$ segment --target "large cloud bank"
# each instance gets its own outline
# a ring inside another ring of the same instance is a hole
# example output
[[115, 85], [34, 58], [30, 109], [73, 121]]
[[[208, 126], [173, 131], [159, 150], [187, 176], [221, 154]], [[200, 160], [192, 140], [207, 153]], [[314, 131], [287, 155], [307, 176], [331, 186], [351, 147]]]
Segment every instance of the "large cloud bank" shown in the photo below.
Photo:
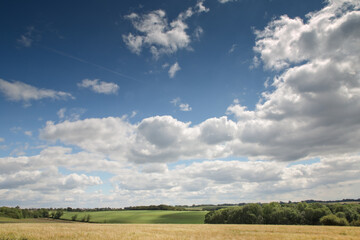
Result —
[[[255, 53], [266, 69], [278, 72], [268, 90], [264, 93], [253, 111], [235, 101], [226, 111], [227, 116], [215, 117], [196, 125], [178, 120], [170, 116], [154, 116], [132, 124], [128, 119], [115, 117], [86, 119], [56, 123], [48, 122], [40, 132], [40, 137], [54, 144], [61, 143], [70, 147], [56, 147], [44, 149], [39, 155], [28, 157], [10, 157], [1, 159], [0, 186], [0, 195], [10, 199], [22, 197], [30, 201], [40, 196], [50, 201], [61, 188], [66, 192], [63, 198], [74, 204], [84, 203], [105, 205], [116, 201], [119, 205], [171, 203], [202, 203], [207, 202], [273, 200], [299, 200], [313, 197], [331, 199], [341, 196], [358, 197], [359, 191], [360, 159], [359, 155], [360, 131], [360, 3], [356, 1], [329, 1], [327, 6], [318, 12], [309, 13], [305, 19], [283, 16], [270, 22], [265, 29], [256, 31]], [[169, 32], [160, 31], [166, 37], [160, 42], [147, 32], [148, 21], [154, 19], [165, 25], [163, 13], [157, 11], [143, 17], [136, 15], [127, 16], [144, 35], [139, 38], [131, 35], [124, 36], [130, 48], [136, 53], [140, 52], [144, 44], [157, 46], [157, 51], [172, 52], [189, 44], [185, 35], [172, 45], [164, 40], [169, 39]], [[99, 177], [79, 174], [62, 175], [58, 171], [59, 166], [74, 171], [84, 171], [90, 173], [99, 169], [110, 174], [114, 189], [108, 194], [97, 192], [91, 195], [93, 203], [89, 203], [88, 198], [84, 190], [87, 186], [99, 185], [103, 182]], [[170, 30], [181, 34], [185, 28], [179, 18]], [[223, 158], [241, 159], [245, 158], [249, 161], [229, 160], [218, 160]], [[71, 146], [76, 146], [81, 152], [72, 153]], [[308, 161], [313, 164], [295, 164], [299, 160]], [[69, 198], [74, 192], [78, 193], [78, 199]], [[58, 177], [56, 181], [47, 180], [54, 175]]]

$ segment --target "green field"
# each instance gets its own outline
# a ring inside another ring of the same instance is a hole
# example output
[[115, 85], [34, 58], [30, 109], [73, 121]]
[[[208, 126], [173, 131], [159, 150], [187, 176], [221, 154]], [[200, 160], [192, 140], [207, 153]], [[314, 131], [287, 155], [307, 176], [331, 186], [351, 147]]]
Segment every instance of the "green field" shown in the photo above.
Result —
[[66, 220], [71, 220], [72, 216], [77, 215], [76, 221], [80, 221], [88, 215], [90, 215], [90, 222], [97, 223], [134, 223], [143, 224], [147, 223], [166, 224], [203, 224], [205, 215], [208, 211], [173, 211], [151, 210], [130, 210], [126, 211], [109, 211], [87, 212], [65, 212], [61, 219]]

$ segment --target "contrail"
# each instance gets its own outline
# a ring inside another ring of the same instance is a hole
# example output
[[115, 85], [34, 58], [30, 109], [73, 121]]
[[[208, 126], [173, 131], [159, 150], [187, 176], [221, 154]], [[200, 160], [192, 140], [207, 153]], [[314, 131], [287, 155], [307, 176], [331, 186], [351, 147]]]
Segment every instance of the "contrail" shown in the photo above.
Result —
[[121, 73], [105, 67], [91, 62], [85, 60], [71, 55], [61, 51], [48, 47], [40, 45], [39, 46], [49, 51], [53, 52], [57, 54], [83, 63], [88, 64], [93, 66], [111, 73], [115, 74], [124, 78], [142, 83], [144, 82], [140, 80], [139, 80], [123, 74]]

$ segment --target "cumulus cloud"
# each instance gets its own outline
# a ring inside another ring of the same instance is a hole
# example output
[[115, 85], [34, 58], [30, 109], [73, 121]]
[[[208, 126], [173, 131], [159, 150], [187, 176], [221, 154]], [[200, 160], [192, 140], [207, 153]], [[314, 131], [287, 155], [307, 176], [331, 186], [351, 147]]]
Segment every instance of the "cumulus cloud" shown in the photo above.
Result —
[[[240, 199], [244, 201], [261, 201], [288, 200], [289, 198], [295, 200], [301, 200], [313, 198], [313, 194], [321, 192], [324, 199], [333, 199], [338, 197], [338, 192], [330, 191], [326, 191], [327, 188], [336, 189], [343, 187], [347, 190], [354, 189], [356, 193], [350, 195], [355, 198], [359, 192], [350, 182], [355, 182], [355, 187], [358, 182], [356, 177], [360, 172], [359, 157], [342, 156], [341, 158], [331, 157], [310, 165], [304, 164], [289, 166], [280, 162], [268, 161], [255, 161], [245, 162], [233, 160], [234, 161], [222, 161], [218, 160], [212, 161], [195, 162], [187, 166], [178, 166], [171, 170], [168, 169], [161, 174], [152, 172], [134, 172], [113, 177], [112, 182], [118, 186], [118, 190], [130, 192], [137, 197], [142, 194], [156, 198], [169, 199], [173, 202], [178, 198], [191, 203], [203, 203], [204, 199], [216, 203], [227, 201], [236, 202]], [[337, 171], [340, 167], [342, 172]], [[157, 184], [148, 184], [154, 182]]]
[[306, 22], [299, 18], [292, 19], [286, 16], [273, 20], [263, 31], [256, 31], [257, 39], [254, 49], [259, 55], [266, 68], [283, 71], [273, 79], [274, 91], [262, 93], [262, 97], [254, 110], [250, 111], [244, 106], [237, 104], [230, 106], [227, 110], [238, 117], [239, 142], [231, 144], [235, 155], [240, 154], [262, 158], [289, 161], [309, 157], [323, 156], [328, 154], [343, 153], [358, 153], [354, 143], [358, 141], [359, 111], [355, 110], [360, 108], [359, 82], [360, 50], [359, 39], [358, 21], [360, 21], [359, 4], [355, 1], [330, 1], [328, 6], [321, 10], [307, 15]]
[[[155, 116], [146, 118], [137, 123], [131, 123], [123, 117], [96, 118], [56, 123], [48, 122], [40, 132], [40, 137], [53, 143], [60, 142], [69, 146], [46, 148], [39, 155], [0, 158], [0, 198], [5, 199], [14, 199], [22, 196], [18, 190], [30, 186], [27, 199], [35, 199], [33, 194], [56, 186], [68, 189], [66, 197], [70, 199], [72, 191], [82, 191], [88, 186], [100, 184], [102, 180], [86, 175], [63, 175], [54, 170], [44, 170], [53, 166], [82, 171], [101, 169], [114, 175], [111, 179], [114, 189], [111, 195], [93, 194], [94, 198], [106, 201], [119, 201], [131, 204], [157, 204], [163, 202], [188, 204], [210, 202], [214, 203], [243, 201], [302, 200], [316, 197], [320, 199], [337, 199], [340, 193], [349, 198], [357, 198], [360, 193], [359, 187], [360, 161], [359, 153], [360, 133], [360, 63], [359, 24], [360, 18], [358, 1], [330, 1], [322, 10], [308, 14], [306, 20], [284, 16], [271, 21], [265, 29], [256, 31], [257, 38], [254, 49], [264, 67], [277, 73], [276, 77], [266, 84], [272, 84], [272, 91], [263, 92], [257, 105], [252, 109], [242, 105], [236, 100], [226, 109], [227, 116], [211, 118], [197, 124], [181, 121], [171, 116]], [[44, 175], [54, 173], [60, 179], [43, 185], [35, 183], [40, 179], [47, 179]], [[170, 101], [176, 106], [182, 105], [180, 97]], [[80, 152], [72, 153], [71, 146], [80, 147]], [[222, 158], [241, 159], [232, 160]]]
[[[233, 160], [229, 161], [219, 160], [195, 162], [187, 165], [176, 165], [171, 170], [165, 164], [148, 164], [137, 166], [125, 166], [113, 161], [102, 159], [100, 155], [85, 152], [71, 153], [71, 148], [54, 147], [43, 150], [39, 155], [28, 157], [0, 158], [0, 196], [5, 200], [16, 200], [21, 190], [30, 194], [24, 195], [22, 199], [33, 199], [35, 194], [40, 195], [47, 204], [57, 202], [56, 198], [64, 199], [90, 196], [100, 199], [110, 201], [122, 200], [124, 206], [136, 204], [156, 204], [163, 201], [175, 204], [180, 200], [186, 204], [201, 203], [205, 201], [213, 203], [246, 201], [299, 200], [313, 198], [314, 194], [322, 196], [326, 199], [333, 199], [338, 197], [338, 192], [325, 190], [329, 188], [347, 192], [349, 197], [356, 197], [360, 192], [356, 186], [360, 172], [360, 161], [359, 156], [344, 155], [327, 157], [313, 164], [303, 164], [289, 165], [285, 163], [273, 161], [243, 161]], [[85, 188], [102, 184], [104, 182], [98, 177], [74, 173], [66, 175], [60, 174], [54, 166], [70, 169], [96, 170], [100, 169], [115, 174], [110, 180], [115, 187], [113, 194], [109, 196], [99, 193], [84, 193]], [[125, 194], [128, 198], [121, 198]]]
[[[335, 154], [357, 154], [360, 140], [359, 115], [360, 104], [359, 89], [359, 45], [352, 43], [358, 41], [359, 32], [356, 23], [360, 15], [352, 8], [344, 8], [342, 4], [330, 2], [324, 9], [309, 15], [306, 23], [301, 20], [284, 17], [274, 20], [262, 31], [257, 32], [258, 38], [254, 48], [265, 65], [275, 70], [282, 65], [282, 72], [273, 79], [273, 91], [264, 93], [253, 111], [235, 101], [227, 110], [227, 114], [236, 116], [237, 123], [227, 118], [213, 118], [194, 126], [177, 120], [169, 116], [158, 116], [144, 119], [138, 124], [131, 124], [118, 118], [92, 119], [70, 123], [69, 122], [58, 124], [49, 123], [41, 132], [44, 139], [56, 139], [79, 146], [87, 150], [113, 155], [131, 162], [172, 162], [183, 159], [228, 157], [230, 156], [283, 161], [292, 161], [317, 157], [324, 157]], [[333, 32], [343, 32], [335, 44], [331, 45], [335, 48], [328, 51], [322, 45], [316, 55], [309, 53], [306, 58], [300, 44], [303, 34], [310, 31], [317, 33], [316, 39], [321, 42], [336, 41], [328, 39], [334, 36]], [[279, 47], [273, 48], [272, 41], [278, 42], [282, 32], [294, 26], [294, 20], [297, 31], [291, 30], [288, 38], [282, 40], [286, 45], [289, 40], [295, 44], [288, 45], [289, 52], [276, 53]], [[268, 61], [266, 57], [270, 50], [274, 58]], [[171, 102], [176, 105], [181, 104], [180, 99], [175, 99]], [[90, 136], [100, 136], [93, 141]], [[115, 149], [125, 149], [122, 153]], [[285, 67], [289, 64], [295, 64], [295, 66]], [[296, 45], [300, 48], [294, 50]]]
[[78, 87], [84, 88], [88, 88], [97, 93], [108, 94], [116, 94], [119, 88], [119, 87], [117, 84], [108, 82], [100, 81], [98, 80], [100, 79], [89, 80], [91, 79], [85, 79], [78, 83]]
[[75, 145], [91, 152], [104, 154], [108, 156], [112, 159], [124, 162], [146, 163], [157, 162], [173, 162], [184, 159], [225, 157], [226, 146], [222, 145], [209, 147], [207, 142], [200, 139], [200, 126], [191, 127], [189, 123], [185, 123], [177, 120], [170, 116], [156, 116], [143, 119], [139, 124], [130, 124], [126, 119], [109, 117], [110, 118], [80, 120], [72, 122], [66, 121], [56, 124], [52, 122], [47, 122], [46, 127], [40, 131], [40, 137], [46, 140], [55, 141], [59, 140], [67, 144]]
[[144, 47], [148, 48], [154, 57], [157, 58], [163, 54], [171, 54], [176, 52], [180, 49], [188, 48], [191, 40], [187, 32], [188, 26], [184, 21], [197, 13], [207, 12], [210, 10], [203, 5], [203, 1], [199, 1], [194, 7], [190, 7], [185, 11], [180, 13], [177, 18], [169, 23], [164, 10], [156, 10], [146, 14], [140, 15], [136, 13], [132, 13], [124, 17], [131, 21], [134, 27], [140, 34], [134, 34], [130, 33], [122, 36], [125, 43], [132, 52], [139, 55]]
[[170, 104], [171, 102], [174, 106], [178, 106], [180, 111], [186, 111], [184, 112], [191, 111], [192, 111], [192, 109], [189, 104], [185, 103], [182, 103], [180, 98], [178, 98], [180, 97], [176, 98], [170, 101]]
[[17, 81], [11, 82], [5, 81], [7, 80], [0, 79], [0, 91], [8, 100], [13, 101], [24, 101], [26, 104], [33, 100], [40, 100], [45, 98], [49, 98], [57, 100], [62, 99], [75, 99], [70, 93], [48, 89], [40, 89], [25, 83]]
[[189, 104], [187, 104], [181, 103], [179, 106], [180, 111], [186, 111], [184, 112], [191, 111], [192, 109]]
[[179, 66], [178, 62], [177, 62], [173, 64], [170, 68], [168, 72], [170, 78], [174, 78], [176, 73], [180, 70], [181, 70], [180, 66]]

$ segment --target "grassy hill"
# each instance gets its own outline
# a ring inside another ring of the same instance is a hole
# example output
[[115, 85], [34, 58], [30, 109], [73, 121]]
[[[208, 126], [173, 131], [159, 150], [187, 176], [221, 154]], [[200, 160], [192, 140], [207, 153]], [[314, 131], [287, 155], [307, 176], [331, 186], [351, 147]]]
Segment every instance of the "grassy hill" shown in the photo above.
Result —
[[181, 224], [203, 224], [205, 215], [208, 211], [173, 211], [151, 210], [129, 210], [127, 211], [110, 211], [88, 212], [65, 212], [61, 219], [67, 220], [71, 220], [74, 215], [77, 215], [76, 221], [81, 221], [87, 217], [87, 215], [90, 215], [90, 222], [99, 223], [154, 223], [158, 224], [162, 223]]

